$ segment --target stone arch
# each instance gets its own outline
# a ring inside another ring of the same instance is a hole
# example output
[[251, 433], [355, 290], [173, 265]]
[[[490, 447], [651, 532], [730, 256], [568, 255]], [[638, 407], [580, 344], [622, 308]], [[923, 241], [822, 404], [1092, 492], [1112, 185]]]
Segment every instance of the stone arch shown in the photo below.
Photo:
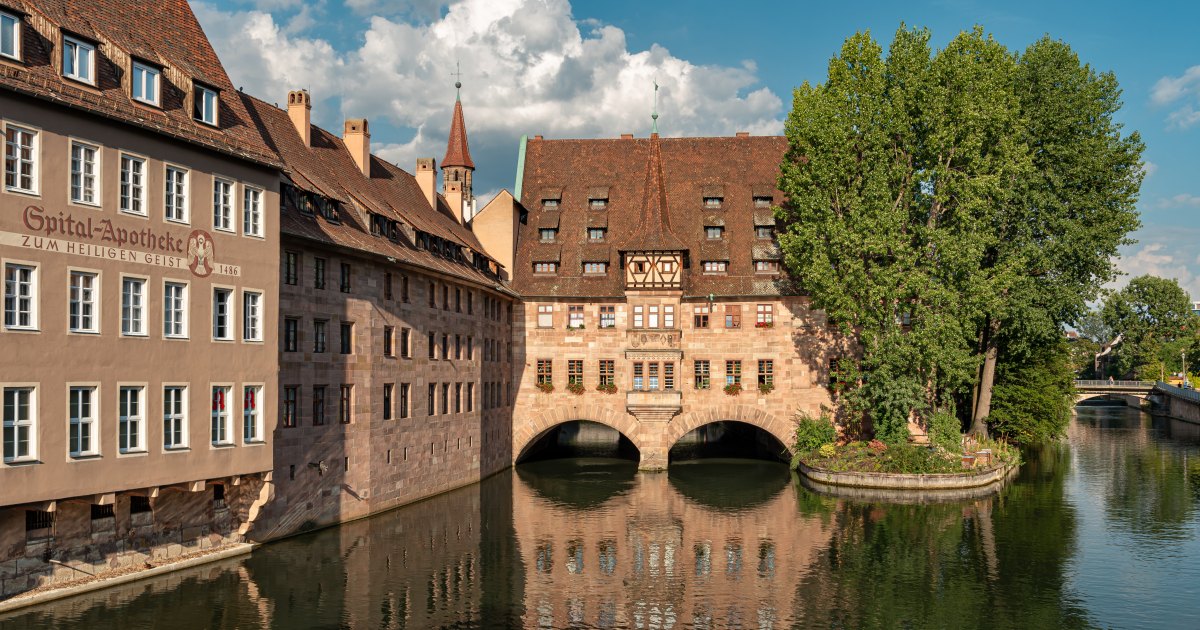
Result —
[[674, 446], [678, 440], [696, 428], [716, 422], [725, 421], [736, 421], [751, 425], [763, 430], [775, 437], [786, 448], [788, 453], [792, 454], [795, 426], [791, 419], [780, 419], [775, 415], [751, 405], [739, 404], [724, 404], [702, 410], [686, 413], [672, 420], [667, 426], [665, 444], [668, 450]]
[[645, 440], [640, 425], [635, 418], [626, 413], [618, 412], [600, 405], [585, 404], [559, 406], [522, 421], [515, 421], [513, 427], [513, 464], [518, 461], [527, 448], [552, 429], [567, 422], [580, 421], [589, 421], [604, 425], [617, 431], [630, 440], [640, 453], [644, 451], [643, 447]]

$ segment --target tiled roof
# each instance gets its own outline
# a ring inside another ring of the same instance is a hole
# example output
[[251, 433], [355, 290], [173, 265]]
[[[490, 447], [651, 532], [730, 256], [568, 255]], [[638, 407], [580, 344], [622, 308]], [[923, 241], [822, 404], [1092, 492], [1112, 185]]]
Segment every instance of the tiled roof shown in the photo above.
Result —
[[621, 251], [682, 251], [688, 249], [683, 241], [672, 231], [666, 191], [664, 183], [661, 159], [660, 140], [658, 134], [654, 132], [650, 139], [649, 157], [646, 163], [646, 172], [644, 180], [640, 217], [637, 225], [622, 244]]
[[442, 167], [459, 166], [474, 169], [474, 164], [470, 156], [467, 136], [461, 102], [456, 99], [448, 141], [447, 150], [442, 162]]
[[[412, 230], [420, 230], [481, 254], [484, 250], [475, 235], [456, 221], [439, 195], [437, 210], [432, 209], [412, 174], [375, 156], [371, 156], [370, 178], [363, 175], [341, 138], [315, 125], [311, 127], [311, 146], [305, 146], [286, 111], [243, 93], [242, 100], [269, 147], [279, 156], [295, 187], [344, 202], [348, 210], [335, 223], [315, 214], [281, 210], [281, 229], [285, 235], [395, 258], [399, 261], [492, 286], [500, 282], [470, 265], [469, 254], [466, 263], [451, 260], [416, 245]], [[367, 213], [375, 213], [405, 225], [397, 240], [371, 234]]]
[[[3, 0], [0, 4], [22, 14], [21, 63], [0, 64], [0, 87], [50, 102], [82, 110], [257, 163], [275, 166], [279, 163], [263, 142], [186, 0], [161, 0], [154, 2], [132, 2], [120, 0]], [[62, 32], [96, 43], [94, 87], [61, 76]], [[160, 108], [134, 102], [130, 93], [131, 57], [162, 66]], [[218, 129], [194, 120], [187, 104], [194, 80], [219, 91]]]
[[[798, 290], [786, 277], [754, 272], [754, 252], [774, 251], [769, 241], [756, 238], [755, 225], [762, 225], [764, 209], [755, 209], [754, 198], [770, 196], [776, 205], [784, 198], [776, 186], [779, 165], [788, 146], [784, 137], [749, 136], [705, 138], [617, 139], [555, 140], [533, 139], [527, 143], [521, 203], [530, 212], [529, 220], [519, 228], [513, 286], [520, 294], [530, 296], [618, 297], [624, 294], [624, 279], [615, 250], [640, 239], [648, 192], [657, 184], [647, 165], [652, 162], [652, 144], [658, 144], [664, 212], [662, 222], [682, 243], [662, 246], [686, 249], [689, 262], [684, 281], [685, 295], [743, 296], [793, 294]], [[538, 229], [552, 214], [558, 227], [559, 265], [558, 274], [534, 274], [532, 264], [542, 251]], [[607, 275], [583, 274], [582, 263], [592, 261], [595, 243], [587, 241], [587, 227], [608, 227], [605, 240], [614, 255]], [[705, 260], [728, 260], [726, 274], [703, 274], [701, 264]], [[705, 225], [724, 225], [723, 240], [710, 242], [705, 236]], [[607, 190], [606, 209], [591, 209], [589, 202], [599, 190]], [[704, 208], [704, 197], [721, 197], [720, 208]], [[559, 199], [557, 210], [543, 208], [544, 199]]]

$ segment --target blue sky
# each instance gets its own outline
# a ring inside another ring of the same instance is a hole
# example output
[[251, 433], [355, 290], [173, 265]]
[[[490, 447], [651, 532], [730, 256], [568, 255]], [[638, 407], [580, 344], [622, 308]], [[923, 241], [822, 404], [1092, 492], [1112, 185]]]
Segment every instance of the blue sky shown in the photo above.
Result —
[[605, 137], [648, 133], [653, 80], [662, 85], [660, 129], [666, 135], [728, 135], [738, 130], [779, 134], [796, 84], [823, 81], [828, 60], [852, 32], [869, 29], [885, 46], [900, 23], [930, 28], [936, 47], [977, 23], [1010, 48], [1020, 50], [1044, 34], [1066, 41], [1095, 69], [1114, 72], [1125, 94], [1120, 122], [1144, 135], [1148, 168], [1140, 205], [1144, 227], [1133, 235], [1140, 242], [1125, 249], [1120, 266], [1131, 275], [1150, 273], [1176, 278], [1200, 300], [1200, 83], [1200, 3], [1142, 2], [964, 2], [936, 1], [830, 3], [724, 2], [655, 3], [627, 0], [414, 0], [210, 0], [192, 3], [235, 84], [266, 100], [283, 103], [288, 88], [305, 87], [313, 91], [315, 122], [338, 132], [344, 117], [369, 117], [374, 150], [411, 171], [416, 156], [442, 157], [454, 94], [454, 61], [462, 62], [464, 106], [476, 169], [477, 194], [512, 187], [518, 138], [524, 133], [560, 137]]

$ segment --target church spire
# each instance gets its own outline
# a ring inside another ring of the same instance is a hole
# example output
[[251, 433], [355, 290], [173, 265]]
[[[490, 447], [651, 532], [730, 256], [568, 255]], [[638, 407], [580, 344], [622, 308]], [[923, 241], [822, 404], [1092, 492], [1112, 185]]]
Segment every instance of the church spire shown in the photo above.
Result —
[[662, 165], [659, 136], [655, 132], [649, 139], [650, 146], [646, 169], [641, 211], [638, 225], [631, 233], [630, 237], [620, 248], [624, 251], [673, 251], [680, 252], [688, 249], [684, 243], [672, 230]]

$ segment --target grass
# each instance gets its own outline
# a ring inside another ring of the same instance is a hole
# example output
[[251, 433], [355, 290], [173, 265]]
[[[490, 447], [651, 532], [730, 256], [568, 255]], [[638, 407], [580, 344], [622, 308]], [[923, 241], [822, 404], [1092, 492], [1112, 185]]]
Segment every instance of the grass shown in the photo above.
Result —
[[[960, 455], [940, 449], [908, 444], [893, 445], [882, 448], [880, 443], [853, 442], [831, 449], [827, 446], [797, 456], [797, 459], [812, 467], [839, 472], [863, 472], [901, 474], [946, 474], [969, 472], [973, 469], [963, 469]], [[997, 462], [1014, 463], [1020, 458], [1016, 449], [997, 443], [985, 445], [991, 448]], [[987, 469], [974, 469], [979, 472]]]

